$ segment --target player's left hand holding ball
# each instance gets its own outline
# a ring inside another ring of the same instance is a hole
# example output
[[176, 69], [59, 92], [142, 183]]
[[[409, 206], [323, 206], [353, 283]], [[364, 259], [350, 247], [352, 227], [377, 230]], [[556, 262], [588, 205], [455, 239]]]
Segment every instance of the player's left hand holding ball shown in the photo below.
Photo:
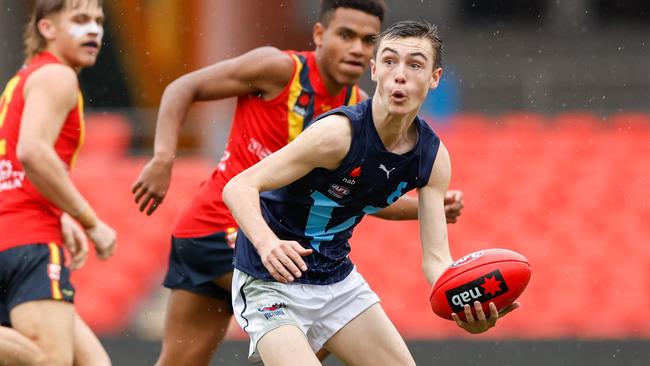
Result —
[[453, 312], [451, 316], [458, 326], [470, 333], [475, 334], [482, 333], [495, 326], [498, 319], [515, 310], [521, 305], [516, 301], [500, 311], [498, 311], [496, 306], [493, 302], [489, 302], [490, 316], [486, 317], [480, 302], [474, 302], [474, 307], [477, 315], [476, 320], [473, 315], [469, 304], [464, 304], [464, 312], [467, 320], [466, 322], [460, 319], [458, 315]]

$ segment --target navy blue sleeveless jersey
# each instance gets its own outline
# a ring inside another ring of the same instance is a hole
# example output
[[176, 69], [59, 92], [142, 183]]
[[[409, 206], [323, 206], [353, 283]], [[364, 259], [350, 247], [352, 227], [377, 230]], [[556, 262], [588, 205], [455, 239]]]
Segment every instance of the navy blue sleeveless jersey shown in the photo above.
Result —
[[[274, 233], [282, 240], [295, 240], [304, 247], [314, 249], [313, 253], [303, 258], [309, 269], [296, 282], [325, 285], [343, 280], [352, 270], [354, 266], [348, 255], [350, 251], [349, 239], [355, 227], [365, 215], [377, 212], [394, 202], [402, 195], [410, 190], [425, 186], [428, 182], [439, 146], [440, 140], [426, 122], [416, 117], [415, 122], [418, 132], [418, 141], [413, 150], [401, 155], [387, 151], [380, 138], [373, 122], [371, 109], [372, 99], [353, 106], [339, 108], [322, 115], [320, 119], [332, 114], [343, 114], [349, 119], [352, 127], [352, 140], [350, 149], [338, 168], [334, 170], [318, 168], [287, 186], [276, 190], [260, 193], [262, 215]], [[257, 251], [240, 229], [235, 248], [234, 267], [260, 279], [274, 280], [263, 265]]]

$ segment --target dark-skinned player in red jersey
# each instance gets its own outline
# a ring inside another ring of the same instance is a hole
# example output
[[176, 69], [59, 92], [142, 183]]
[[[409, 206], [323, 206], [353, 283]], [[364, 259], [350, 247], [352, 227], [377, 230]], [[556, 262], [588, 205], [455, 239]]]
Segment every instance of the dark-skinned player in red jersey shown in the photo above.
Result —
[[[320, 21], [313, 28], [314, 52], [281, 51], [272, 47], [262, 47], [180, 77], [166, 88], [159, 109], [153, 158], [147, 163], [133, 187], [136, 203], [150, 216], [162, 202], [169, 186], [180, 127], [192, 102], [238, 97], [229, 140], [220, 163], [179, 215], [173, 227], [169, 266], [164, 285], [172, 290], [168, 304], [162, 349], [157, 365], [175, 365], [180, 364], [207, 365], [224, 337], [232, 315], [231, 292], [233, 247], [237, 226], [221, 197], [222, 189], [231, 178], [293, 140], [313, 118], [336, 107], [354, 104], [368, 96], [355, 85], [368, 67], [373, 51], [373, 37], [379, 34], [386, 7], [382, 0], [326, 0], [321, 3]], [[404, 197], [375, 216], [389, 219], [417, 219], [417, 198]], [[446, 196], [446, 211], [448, 222], [455, 222], [462, 208], [462, 192], [450, 190]]]

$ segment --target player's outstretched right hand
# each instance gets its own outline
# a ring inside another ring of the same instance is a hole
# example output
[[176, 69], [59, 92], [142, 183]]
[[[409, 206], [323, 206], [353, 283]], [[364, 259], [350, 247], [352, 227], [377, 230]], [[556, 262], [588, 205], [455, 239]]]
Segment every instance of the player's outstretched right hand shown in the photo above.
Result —
[[460, 327], [472, 334], [477, 334], [485, 332], [496, 325], [498, 319], [519, 308], [520, 304], [516, 301], [500, 311], [498, 311], [496, 306], [493, 302], [489, 302], [490, 316], [487, 318], [479, 301], [474, 301], [474, 307], [477, 315], [476, 320], [473, 315], [469, 304], [464, 304], [464, 312], [467, 320], [466, 322], [462, 321], [456, 313], [452, 313], [452, 318], [456, 323]]
[[151, 215], [162, 202], [166, 194], [170, 184], [173, 162], [160, 160], [154, 157], [146, 164], [137, 180], [132, 187], [132, 192], [135, 197], [135, 203], [139, 205], [139, 209], [142, 213], [146, 210], [146, 215]]
[[258, 250], [263, 264], [272, 276], [279, 282], [284, 283], [288, 283], [301, 276], [303, 272], [307, 270], [307, 266], [301, 257], [310, 255], [314, 250], [305, 248], [295, 241], [287, 241], [278, 239], [269, 242], [261, 246]]
[[85, 230], [86, 234], [94, 244], [98, 258], [105, 260], [112, 256], [116, 246], [116, 232], [112, 228], [99, 219], [94, 227]]

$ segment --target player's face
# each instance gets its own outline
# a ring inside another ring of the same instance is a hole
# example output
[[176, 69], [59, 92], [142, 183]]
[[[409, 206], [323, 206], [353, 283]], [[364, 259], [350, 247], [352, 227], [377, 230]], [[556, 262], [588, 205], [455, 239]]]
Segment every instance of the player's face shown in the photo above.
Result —
[[317, 23], [314, 29], [314, 39], [317, 49], [317, 54], [322, 60], [321, 64], [327, 76], [342, 85], [352, 85], [358, 82], [368, 66], [373, 53], [373, 37], [380, 32], [381, 23], [378, 17], [369, 14], [355, 9], [337, 8], [332, 15], [328, 25], [324, 27], [321, 23]]
[[434, 56], [433, 46], [426, 38], [412, 38], [383, 39], [378, 48], [376, 59], [371, 62], [372, 79], [378, 83], [376, 92], [388, 109], [389, 113], [400, 114], [406, 114], [418, 111], [429, 90], [437, 87], [442, 73], [442, 68], [433, 68]]
[[88, 67], [94, 65], [102, 44], [104, 15], [103, 10], [95, 2], [81, 2], [77, 5], [62, 11], [46, 20], [50, 22], [49, 27], [44, 34], [48, 42], [48, 48], [53, 50], [64, 60], [61, 60], [73, 67]]

